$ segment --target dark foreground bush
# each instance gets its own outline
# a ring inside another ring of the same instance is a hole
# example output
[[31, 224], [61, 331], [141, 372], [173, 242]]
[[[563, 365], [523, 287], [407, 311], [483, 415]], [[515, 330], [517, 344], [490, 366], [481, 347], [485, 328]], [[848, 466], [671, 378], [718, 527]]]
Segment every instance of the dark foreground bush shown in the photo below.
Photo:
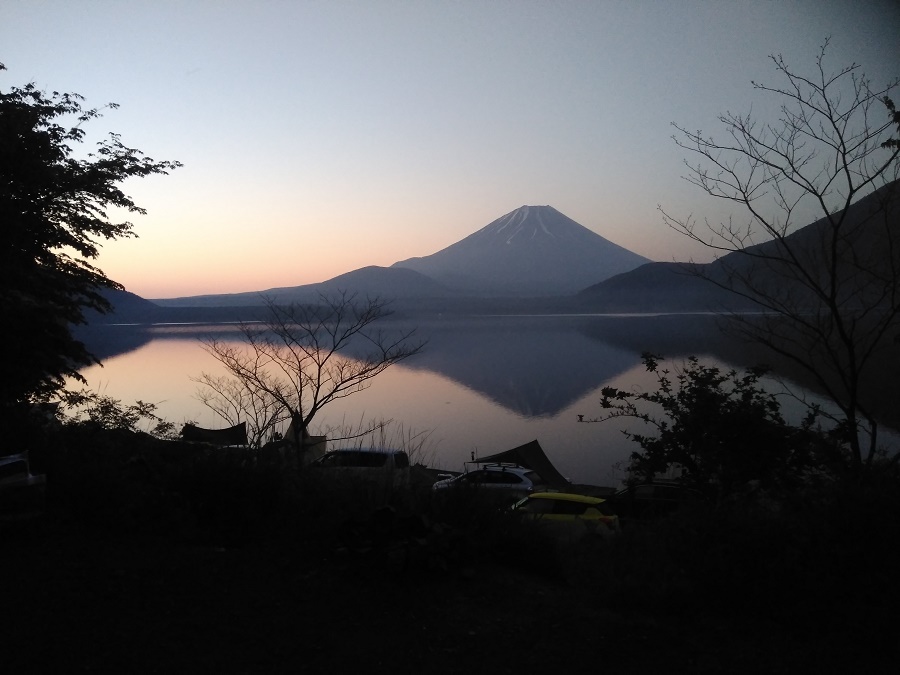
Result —
[[283, 492], [282, 475], [275, 466], [257, 466], [249, 450], [222, 449], [200, 444], [160, 440], [143, 433], [124, 430], [105, 430], [88, 423], [62, 427], [53, 446], [43, 453], [48, 480], [47, 503], [51, 516], [70, 520], [72, 525], [104, 536], [147, 535], [197, 539], [237, 544], [263, 538], [277, 515]]
[[471, 565], [481, 562], [493, 562], [518, 569], [536, 573], [547, 578], [557, 579], [560, 575], [559, 560], [556, 549], [556, 543], [532, 522], [522, 519], [510, 511], [511, 501], [507, 495], [498, 495], [495, 491], [462, 486], [438, 491], [432, 491], [426, 504], [428, 517], [433, 521], [445, 524], [455, 532], [465, 537], [467, 562]]
[[590, 538], [565, 544], [554, 540], [532, 524], [515, 518], [493, 500], [462, 493], [439, 494], [417, 488], [388, 495], [372, 495], [357, 484], [321, 481], [317, 474], [274, 462], [258, 463], [252, 452], [157, 440], [140, 433], [98, 430], [86, 424], [62, 429], [57, 443], [46, 455], [48, 516], [78, 531], [115, 538], [144, 535], [227, 547], [284, 542], [323, 545], [328, 550], [379, 550], [390, 555], [374, 562], [388, 562], [406, 571], [471, 572], [483, 563], [507, 566], [580, 589], [598, 605], [633, 611], [699, 614], [733, 612], [766, 621], [791, 622], [791, 617], [819, 616], [838, 625], [853, 615], [853, 630], [882, 630], [900, 600], [894, 573], [900, 564], [895, 544], [900, 537], [900, 479], [886, 472], [862, 484], [821, 486], [796, 496], [792, 503], [769, 504], [751, 499], [734, 500], [709, 511], [629, 526], [612, 540]]
[[104, 429], [90, 422], [60, 426], [52, 443], [38, 452], [48, 477], [47, 503], [49, 516], [87, 532], [109, 537], [146, 535], [225, 546], [241, 546], [249, 543], [334, 539], [343, 522], [366, 520], [379, 505], [394, 504], [405, 513], [422, 511], [415, 505], [422, 500], [415, 490], [398, 491], [358, 480], [326, 480], [323, 475], [307, 467], [298, 470], [293, 456], [263, 456], [249, 448], [222, 448], [204, 444], [157, 439], [145, 433], [120, 429]]
[[805, 625], [815, 616], [816, 624], [855, 633], [884, 633], [900, 600], [895, 574], [900, 561], [895, 545], [900, 532], [900, 485], [895, 477], [883, 477], [863, 485], [830, 486], [804, 496], [798, 503], [773, 510], [751, 501], [735, 501], [691, 518], [673, 517], [662, 521], [628, 527], [595, 565], [608, 571], [601, 591], [605, 602], [619, 608], [698, 614], [736, 613], [765, 622]]

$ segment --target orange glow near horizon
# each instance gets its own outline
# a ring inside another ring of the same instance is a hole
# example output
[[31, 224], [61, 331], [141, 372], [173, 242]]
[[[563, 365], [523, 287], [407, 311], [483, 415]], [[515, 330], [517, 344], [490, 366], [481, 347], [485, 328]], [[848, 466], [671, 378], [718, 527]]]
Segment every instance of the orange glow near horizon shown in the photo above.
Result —
[[[306, 227], [269, 229], [254, 239], [252, 231], [239, 238], [213, 239], [206, 230], [185, 228], [178, 246], [168, 239], [168, 231], [151, 215], [134, 220], [137, 238], [105, 243], [97, 263], [108, 277], [124, 285], [127, 290], [149, 299], [214, 294], [248, 292], [318, 283], [357, 269], [372, 265], [386, 267], [406, 258], [430, 255], [470, 235], [516, 207], [498, 210], [492, 215], [470, 215], [463, 226], [442, 222], [442, 227], [416, 229], [415, 224], [394, 223], [393, 232], [412, 232], [408, 237], [383, 236], [383, 228], [364, 228], [356, 234], [332, 217], [330, 228]], [[661, 238], [648, 238], [628, 244], [614, 238], [614, 234], [591, 228], [609, 240], [654, 260], [709, 260], [712, 254], [692, 242], [680, 241], [677, 249]], [[351, 224], [358, 221], [352, 213]]]

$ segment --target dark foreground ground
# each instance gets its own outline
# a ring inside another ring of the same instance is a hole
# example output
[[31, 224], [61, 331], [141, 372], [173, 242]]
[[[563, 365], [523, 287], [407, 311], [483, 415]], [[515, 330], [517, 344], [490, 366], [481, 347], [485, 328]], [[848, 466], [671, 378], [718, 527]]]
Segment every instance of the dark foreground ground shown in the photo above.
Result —
[[[404, 546], [371, 549], [363, 538], [349, 547], [337, 540], [310, 545], [288, 540], [233, 547], [189, 544], [151, 537], [115, 538], [76, 533], [78, 526], [44, 521], [2, 523], [0, 550], [0, 642], [3, 673], [280, 673], [303, 672], [516, 673], [546, 669], [563, 672], [728, 673], [894, 672], [897, 656], [896, 627], [882, 625], [890, 616], [864, 616], [771, 607], [770, 611], [747, 610], [737, 602], [728, 609], [680, 611], [678, 607], [631, 608], [604, 592], [602, 578], [594, 578], [589, 559], [571, 552], [571, 564], [528, 566], [528, 562], [432, 556]], [[821, 593], [839, 595], [839, 589], [823, 588]]]
[[459, 673], [585, 672], [686, 673], [894, 673], [899, 659], [900, 490], [895, 479], [851, 492], [842, 487], [804, 497], [798, 507], [774, 513], [743, 503], [730, 511], [679, 515], [666, 521], [626, 528], [613, 539], [588, 538], [562, 544], [467, 494], [435, 500], [427, 472], [388, 509], [378, 508], [357, 484], [331, 484], [316, 476], [219, 450], [155, 441], [143, 435], [85, 427], [68, 430], [43, 457], [33, 452], [33, 470], [47, 474], [47, 491], [32, 518], [0, 518], [0, 675], [30, 673]]

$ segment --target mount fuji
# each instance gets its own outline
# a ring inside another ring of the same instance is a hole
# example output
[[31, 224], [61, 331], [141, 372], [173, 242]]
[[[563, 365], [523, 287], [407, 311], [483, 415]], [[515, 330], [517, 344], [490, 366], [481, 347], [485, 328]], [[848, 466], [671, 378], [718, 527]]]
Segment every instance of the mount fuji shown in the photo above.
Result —
[[340, 290], [415, 302], [421, 304], [433, 299], [542, 298], [569, 296], [623, 272], [627, 272], [650, 261], [605, 239], [549, 206], [523, 206], [503, 216], [458, 242], [429, 256], [412, 258], [395, 263], [389, 267], [370, 266], [351, 271], [320, 283], [247, 292], [152, 300], [162, 307], [245, 307], [262, 305], [264, 296], [278, 302], [316, 302], [322, 292], [327, 294]]
[[458, 242], [429, 256], [412, 258], [394, 263], [391, 268], [405, 268], [421, 273], [449, 289], [476, 296], [531, 297], [569, 295], [616, 275], [633, 269], [651, 261], [611, 242], [549, 206], [523, 206], [497, 219]]

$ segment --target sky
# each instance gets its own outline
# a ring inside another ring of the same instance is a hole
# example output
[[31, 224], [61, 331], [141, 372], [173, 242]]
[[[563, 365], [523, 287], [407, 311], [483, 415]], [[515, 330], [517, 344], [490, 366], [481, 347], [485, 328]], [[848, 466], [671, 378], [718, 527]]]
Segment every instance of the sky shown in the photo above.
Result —
[[399, 260], [436, 253], [522, 205], [549, 205], [605, 238], [653, 260], [709, 260], [711, 253], [665, 226], [658, 208], [720, 220], [730, 212], [684, 180], [686, 154], [672, 141], [673, 123], [715, 134], [718, 115], [727, 111], [775, 116], [776, 108], [751, 88], [751, 81], [779, 82], [769, 56], [776, 53], [801, 72], [811, 72], [821, 44], [830, 36], [826, 64], [836, 68], [856, 62], [875, 85], [900, 77], [900, 5], [893, 0], [571, 0], [376, 0], [352, 1], [118, 0], [7, 0], [0, 7], [0, 89], [32, 83], [43, 89], [81, 93], [89, 107], [119, 103], [87, 128], [90, 143], [111, 131], [155, 159], [180, 160], [185, 166], [167, 175], [127, 181], [123, 189], [149, 212], [132, 218], [138, 238], [106, 242], [96, 265], [129, 290], [148, 299], [248, 291], [319, 282], [368, 265], [389, 266]]

